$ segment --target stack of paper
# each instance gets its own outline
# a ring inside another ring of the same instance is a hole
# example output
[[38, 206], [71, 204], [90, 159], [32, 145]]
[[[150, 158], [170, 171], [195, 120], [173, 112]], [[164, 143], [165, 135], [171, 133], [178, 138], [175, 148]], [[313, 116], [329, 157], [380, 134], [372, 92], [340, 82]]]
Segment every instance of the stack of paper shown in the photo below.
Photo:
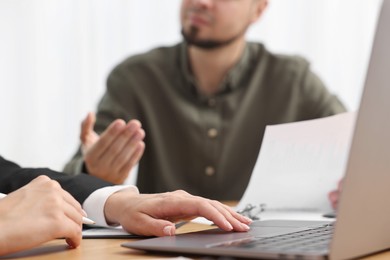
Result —
[[328, 193], [337, 187], [337, 183], [343, 176], [345, 169], [355, 122], [355, 113], [346, 113], [320, 119], [271, 126], [267, 126], [263, 140], [262, 146], [247, 189], [237, 208], [239, 210], [250, 204], [257, 206], [265, 203], [265, 211], [275, 211], [326, 212], [332, 210], [328, 198]]

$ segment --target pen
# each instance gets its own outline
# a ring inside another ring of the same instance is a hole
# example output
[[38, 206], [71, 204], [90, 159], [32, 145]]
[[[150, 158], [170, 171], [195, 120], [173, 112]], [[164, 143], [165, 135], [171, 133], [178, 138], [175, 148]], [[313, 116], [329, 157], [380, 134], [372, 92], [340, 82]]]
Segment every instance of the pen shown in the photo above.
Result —
[[177, 222], [175, 225], [176, 230], [177, 229], [184, 225], [188, 223], [190, 221], [179, 221], [181, 222]]
[[86, 217], [82, 217], [82, 223], [85, 224], [91, 225], [96, 223], [96, 222]]

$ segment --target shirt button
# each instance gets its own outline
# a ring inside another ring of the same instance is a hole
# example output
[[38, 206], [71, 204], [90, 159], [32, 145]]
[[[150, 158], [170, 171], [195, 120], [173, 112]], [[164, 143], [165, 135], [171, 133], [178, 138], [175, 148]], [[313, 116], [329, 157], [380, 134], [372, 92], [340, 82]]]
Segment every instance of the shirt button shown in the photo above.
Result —
[[215, 107], [216, 105], [216, 99], [214, 98], [209, 98], [208, 101], [208, 106], [211, 107]]
[[212, 128], [208, 130], [208, 137], [212, 138], [216, 138], [218, 135], [218, 130], [214, 128]]
[[215, 170], [214, 167], [208, 166], [207, 168], [206, 166], [205, 173], [206, 175], [211, 177], [212, 176], [215, 174]]

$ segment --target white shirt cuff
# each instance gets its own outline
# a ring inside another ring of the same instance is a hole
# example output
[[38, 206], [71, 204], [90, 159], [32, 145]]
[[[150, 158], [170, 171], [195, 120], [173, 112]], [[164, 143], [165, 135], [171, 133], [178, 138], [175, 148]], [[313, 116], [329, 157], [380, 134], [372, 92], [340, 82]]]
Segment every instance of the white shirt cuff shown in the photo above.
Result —
[[107, 200], [109, 196], [118, 191], [130, 188], [135, 190], [133, 191], [139, 193], [138, 188], [134, 186], [126, 185], [115, 185], [117, 186], [112, 186], [101, 188], [95, 191], [89, 195], [82, 205], [89, 218], [95, 221], [97, 226], [103, 226], [107, 227], [109, 226], [106, 221], [104, 213], [104, 207]]

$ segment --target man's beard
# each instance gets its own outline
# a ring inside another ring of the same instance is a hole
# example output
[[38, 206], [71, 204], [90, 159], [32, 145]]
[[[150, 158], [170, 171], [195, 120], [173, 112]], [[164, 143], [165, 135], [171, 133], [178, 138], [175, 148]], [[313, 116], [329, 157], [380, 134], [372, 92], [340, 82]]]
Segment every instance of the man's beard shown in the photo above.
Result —
[[230, 44], [240, 37], [246, 32], [246, 27], [243, 31], [236, 35], [228, 39], [219, 41], [220, 40], [201, 40], [197, 39], [198, 30], [200, 30], [196, 27], [191, 25], [189, 33], [185, 32], [185, 31], [182, 27], [181, 33], [183, 37], [185, 42], [189, 45], [197, 47], [202, 49], [209, 50], [215, 49], [226, 46]]

